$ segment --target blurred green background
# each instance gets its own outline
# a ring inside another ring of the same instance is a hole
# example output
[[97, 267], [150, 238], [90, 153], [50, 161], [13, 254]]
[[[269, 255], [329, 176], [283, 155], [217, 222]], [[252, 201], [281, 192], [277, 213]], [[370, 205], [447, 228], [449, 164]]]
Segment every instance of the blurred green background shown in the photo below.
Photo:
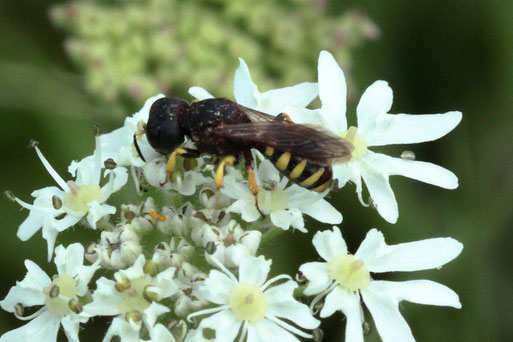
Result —
[[[513, 273], [512, 269], [513, 219], [513, 142], [513, 1], [450, 0], [443, 2], [425, 0], [367, 1], [302, 1], [296, 3], [280, 1], [278, 15], [262, 11], [260, 20], [280, 21], [280, 17], [299, 8], [292, 16], [282, 34], [295, 48], [285, 52], [279, 42], [268, 43], [266, 33], [247, 25], [240, 13], [228, 23], [219, 1], [197, 1], [200, 18], [207, 16], [212, 27], [222, 26], [225, 39], [238, 39], [228, 50], [217, 50], [222, 42], [212, 42], [213, 54], [225, 58], [202, 66], [202, 59], [186, 65], [184, 56], [167, 66], [181, 70], [181, 77], [170, 75], [158, 80], [168, 84], [151, 85], [159, 76], [158, 68], [152, 68], [153, 77], [139, 81], [152, 92], [152, 86], [183, 95], [190, 83], [208, 87], [217, 95], [230, 97], [232, 73], [238, 65], [237, 56], [245, 58], [261, 87], [284, 86], [300, 81], [315, 81], [317, 56], [320, 48], [330, 49], [351, 72], [352, 98], [351, 114], [362, 91], [377, 78], [387, 80], [394, 90], [395, 98], [392, 113], [433, 113], [460, 109], [464, 114], [463, 121], [454, 131], [439, 141], [410, 147], [420, 160], [430, 161], [448, 168], [458, 175], [461, 184], [457, 190], [448, 191], [403, 178], [391, 178], [400, 208], [399, 223], [390, 226], [372, 210], [360, 207], [351, 184], [330, 198], [344, 214], [342, 230], [353, 253], [369, 229], [375, 227], [383, 230], [389, 244], [440, 236], [452, 236], [465, 245], [462, 255], [442, 269], [411, 274], [392, 274], [387, 279], [431, 279], [447, 285], [460, 294], [463, 310], [402, 303], [401, 308], [418, 341], [507, 341], [513, 336]], [[71, 26], [61, 23], [59, 28], [49, 20], [49, 8], [61, 2], [36, 0], [0, 2], [0, 81], [1, 145], [0, 190], [10, 189], [22, 199], [31, 202], [31, 191], [54, 184], [34, 153], [26, 148], [29, 138], [39, 139], [41, 148], [56, 170], [64, 177], [69, 161], [91, 154], [94, 147], [92, 124], [99, 123], [108, 131], [122, 125], [123, 117], [135, 111], [143, 104], [142, 95], [129, 86], [94, 78], [79, 58], [70, 58], [64, 47], [77, 54], [88, 50], [70, 50]], [[0, 298], [4, 297], [12, 286], [25, 275], [23, 259], [33, 259], [52, 275], [54, 268], [46, 263], [46, 244], [39, 233], [28, 242], [20, 242], [14, 234], [27, 213], [14, 204], [4, 200], [0, 206], [2, 222], [2, 245], [0, 249]], [[266, 255], [274, 257], [273, 273], [293, 272], [300, 264], [317, 258], [311, 244], [311, 237], [317, 228], [327, 228], [309, 220], [310, 234], [287, 233], [266, 247]], [[323, 323], [326, 341], [342, 341], [344, 321], [340, 313]], [[82, 340], [99, 340], [108, 325], [106, 320], [96, 319], [86, 327], [96, 325], [99, 330], [85, 329], [81, 334]], [[0, 334], [23, 324], [10, 314], [0, 311]], [[331, 29], [363, 35], [353, 42], [348, 37], [337, 43], [326, 39]], [[339, 27], [349, 10], [361, 16], [355, 27]], [[58, 243], [68, 244], [77, 238], [78, 231], [59, 235]], [[377, 38], [373, 23], [380, 29], [379, 39], [362, 42], [362, 37]], [[404, 148], [386, 148], [389, 154], [399, 155]], [[374, 328], [368, 341], [379, 341]], [[124, 201], [121, 193], [113, 200]], [[285, 76], [288, 63], [291, 77]], [[182, 19], [177, 25], [191, 24]], [[218, 89], [210, 85], [221, 81]], [[312, 30], [317, 22], [322, 29]], [[94, 238], [91, 233], [81, 241]], [[137, 78], [127, 84], [139, 84]], [[105, 95], [109, 88], [115, 95]], [[194, 44], [207, 44], [203, 39]], [[243, 7], [238, 11], [253, 11]]]

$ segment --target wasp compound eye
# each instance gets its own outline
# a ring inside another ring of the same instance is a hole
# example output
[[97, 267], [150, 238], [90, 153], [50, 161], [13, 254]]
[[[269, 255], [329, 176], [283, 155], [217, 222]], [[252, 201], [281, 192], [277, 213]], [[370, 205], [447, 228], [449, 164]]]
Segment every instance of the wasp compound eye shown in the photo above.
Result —
[[184, 100], [176, 98], [161, 98], [154, 102], [151, 107], [147, 124], [146, 129], [147, 140], [154, 150], [162, 154], [169, 154], [184, 142], [184, 133], [182, 132], [180, 120], [187, 112], [189, 108], [189, 104]]

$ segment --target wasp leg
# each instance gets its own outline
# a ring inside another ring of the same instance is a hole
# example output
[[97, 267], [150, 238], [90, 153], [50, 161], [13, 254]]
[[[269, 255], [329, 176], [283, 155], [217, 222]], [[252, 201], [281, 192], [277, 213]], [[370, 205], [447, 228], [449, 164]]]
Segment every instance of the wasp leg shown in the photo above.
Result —
[[251, 192], [255, 199], [255, 204], [258, 211], [261, 215], [262, 217], [266, 217], [265, 216], [260, 209], [258, 203], [258, 189], [259, 191], [258, 185], [253, 167], [253, 159], [251, 154], [249, 153], [245, 153], [244, 158], [245, 156], [245, 167], [248, 173], [248, 186]]
[[176, 156], [179, 155], [183, 155], [187, 153], [186, 149], [182, 148], [176, 148], [171, 154], [166, 164], [166, 180], [162, 183], [160, 183], [160, 187], [164, 185], [168, 182], [169, 178], [169, 174], [170, 175], [174, 172], [176, 165]]
[[282, 121], [293, 122], [289, 115], [285, 113], [281, 113], [277, 115], [275, 119], [276, 120]]
[[236, 158], [233, 156], [229, 155], [229, 156], [224, 157], [219, 164], [216, 171], [216, 175], [215, 180], [217, 191], [218, 191], [223, 187], [224, 169], [225, 165], [233, 166], [236, 162]]

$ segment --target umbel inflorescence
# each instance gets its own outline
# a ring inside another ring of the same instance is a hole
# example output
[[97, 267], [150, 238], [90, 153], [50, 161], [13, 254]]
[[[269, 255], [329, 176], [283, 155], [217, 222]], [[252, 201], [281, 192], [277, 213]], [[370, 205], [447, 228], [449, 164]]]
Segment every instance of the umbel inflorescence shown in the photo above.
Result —
[[[342, 216], [325, 198], [328, 192], [352, 182], [363, 205], [374, 207], [385, 220], [395, 223], [400, 212], [388, 179], [392, 175], [401, 175], [449, 189], [457, 188], [459, 182], [453, 173], [437, 165], [414, 160], [412, 152], [404, 153], [400, 159], [370, 150], [377, 146], [416, 143], [435, 140], [450, 132], [461, 120], [461, 112], [424, 115], [388, 114], [392, 104], [392, 91], [385, 81], [377, 81], [364, 92], [357, 108], [357, 125], [349, 125], [346, 120], [346, 85], [343, 72], [329, 52], [322, 51], [319, 58], [317, 83], [305, 83], [261, 93], [252, 81], [246, 64], [242, 59], [235, 75], [234, 96], [237, 104], [295, 124], [306, 125], [348, 146], [343, 158], [332, 158], [329, 165], [334, 181], [327, 189], [308, 190], [306, 183], [291, 183], [295, 170], [284, 171], [293, 156], [283, 153], [272, 161], [273, 152], [265, 149], [252, 151], [245, 169], [224, 155], [216, 169], [215, 155], [189, 155], [202, 142], [187, 140], [168, 155], [160, 154], [151, 147], [144, 132], [151, 106], [164, 95], [149, 98], [141, 110], [125, 120], [124, 126], [108, 134], [97, 134], [94, 154], [68, 166], [71, 177], [62, 177], [45, 158], [35, 142], [31, 144], [56, 184], [33, 192], [34, 201], [31, 205], [9, 193], [9, 197], [30, 212], [17, 231], [24, 242], [41, 230], [48, 247], [48, 259], [57, 266], [54, 274], [48, 275], [32, 261], [26, 259], [27, 276], [12, 287], [0, 306], [27, 324], [1, 335], [0, 341], [56, 341], [61, 326], [69, 341], [79, 341], [79, 331], [92, 317], [107, 316], [110, 324], [103, 341], [117, 336], [123, 341], [296, 341], [300, 339], [322, 339], [321, 320], [339, 311], [346, 317], [346, 341], [364, 341], [364, 327], [371, 320], [365, 317], [362, 304], [368, 308], [378, 333], [384, 341], [414, 341], [411, 330], [398, 310], [401, 301], [461, 308], [459, 298], [451, 289], [429, 280], [413, 280], [400, 282], [376, 280], [373, 274], [396, 271], [413, 271], [439, 268], [459, 255], [463, 245], [452, 238], [436, 238], [393, 245], [387, 245], [382, 232], [372, 228], [356, 251], [349, 251], [337, 226], [314, 234], [313, 244], [321, 259], [300, 265], [298, 278], [283, 274], [269, 278], [272, 261], [259, 253], [259, 247], [279, 232], [293, 230], [306, 231], [304, 214], [324, 223], [341, 224]], [[75, 226], [79, 229], [93, 229], [98, 233], [95, 240], [55, 246], [59, 233]], [[135, 185], [138, 195], [132, 202], [117, 208], [108, 203], [111, 195], [127, 185], [130, 178]], [[204, 89], [194, 86], [189, 92], [200, 101], [213, 97]], [[322, 107], [314, 110], [304, 108], [319, 95]], [[367, 204], [362, 195], [364, 182], [370, 195]]]

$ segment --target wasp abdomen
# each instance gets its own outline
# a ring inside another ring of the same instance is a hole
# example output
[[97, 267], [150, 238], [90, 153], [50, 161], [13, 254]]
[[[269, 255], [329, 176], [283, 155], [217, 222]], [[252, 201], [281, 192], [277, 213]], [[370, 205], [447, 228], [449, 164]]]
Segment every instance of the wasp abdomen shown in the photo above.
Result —
[[273, 147], [267, 146], [262, 151], [267, 158], [272, 162], [280, 172], [293, 182], [307, 189], [318, 192], [321, 192], [325, 190], [329, 187], [332, 176], [332, 167], [328, 164], [321, 164], [297, 157], [288, 152], [284, 152], [276, 150]]

